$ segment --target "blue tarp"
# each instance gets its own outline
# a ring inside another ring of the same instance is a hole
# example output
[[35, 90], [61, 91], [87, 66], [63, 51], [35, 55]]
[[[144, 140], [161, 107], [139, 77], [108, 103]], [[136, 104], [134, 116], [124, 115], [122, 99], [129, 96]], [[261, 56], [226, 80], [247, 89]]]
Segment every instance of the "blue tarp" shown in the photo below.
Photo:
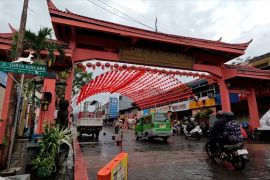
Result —
[[[230, 94], [230, 102], [233, 103], [238, 103], [240, 100], [239, 96], [237, 95], [239, 94], [231, 93]], [[216, 103], [217, 105], [221, 105], [221, 101], [220, 94], [216, 94]]]

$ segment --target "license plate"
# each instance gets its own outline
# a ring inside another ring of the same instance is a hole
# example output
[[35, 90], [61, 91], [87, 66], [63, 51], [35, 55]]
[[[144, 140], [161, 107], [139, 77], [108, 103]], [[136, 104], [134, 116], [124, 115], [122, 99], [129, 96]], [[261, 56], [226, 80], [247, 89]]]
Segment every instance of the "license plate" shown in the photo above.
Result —
[[159, 128], [166, 128], [166, 125], [159, 125]]
[[240, 155], [244, 154], [248, 154], [248, 153], [247, 149], [239, 149], [238, 151], [237, 149], [237, 154]]

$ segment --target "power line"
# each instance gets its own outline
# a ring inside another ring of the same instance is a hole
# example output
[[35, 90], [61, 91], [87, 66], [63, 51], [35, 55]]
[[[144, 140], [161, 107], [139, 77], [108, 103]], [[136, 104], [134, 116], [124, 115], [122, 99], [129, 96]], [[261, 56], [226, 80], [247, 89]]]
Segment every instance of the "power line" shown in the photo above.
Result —
[[[89, 2], [97, 6], [102, 9], [107, 11], [117, 16], [127, 20], [133, 22], [140, 24], [149, 28], [152, 30], [156, 30], [155, 29], [138, 21], [133, 18], [131, 20], [129, 17], [129, 19], [114, 12], [110, 10], [103, 6], [101, 6], [101, 5], [94, 2], [90, 0], [86, 0]], [[122, 14], [124, 14], [120, 11], [118, 11]]]
[[[119, 8], [123, 10], [128, 11], [138, 16], [143, 17], [143, 18], [148, 20], [152, 22], [155, 22], [155, 17], [148, 16], [144, 14], [141, 12], [135, 10], [128, 7], [112, 1], [110, 0], [105, 0], [108, 2]], [[158, 21], [160, 22], [158, 23], [164, 25], [161, 27], [168, 29], [168, 30], [172, 30], [172, 29], [176, 31], [179, 31], [179, 29], [175, 28], [177, 27], [170, 24]], [[169, 26], [171, 27], [168, 27]]]
[[112, 6], [107, 3], [105, 3], [105, 2], [101, 0], [96, 0], [104, 4], [118, 12], [126, 16], [132, 20], [133, 20], [142, 25], [154, 30], [155, 29], [145, 24], [130, 16], [124, 13], [118, 9]]

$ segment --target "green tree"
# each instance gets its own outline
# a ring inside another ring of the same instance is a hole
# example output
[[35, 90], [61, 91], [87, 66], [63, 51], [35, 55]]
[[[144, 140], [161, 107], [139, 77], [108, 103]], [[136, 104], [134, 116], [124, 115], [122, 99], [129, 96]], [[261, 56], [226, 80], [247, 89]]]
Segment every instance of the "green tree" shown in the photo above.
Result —
[[92, 78], [92, 73], [90, 72], [85, 71], [83, 68], [75, 67], [74, 70], [74, 74], [73, 87], [72, 92], [74, 97], [77, 94], [81, 88], [82, 87], [89, 82]]
[[[45, 64], [49, 60], [51, 60], [53, 64], [54, 63], [56, 58], [54, 54], [55, 51], [59, 52], [60, 56], [64, 56], [64, 46], [56, 43], [52, 39], [52, 29], [50, 28], [46, 27], [42, 28], [36, 33], [29, 30], [28, 29], [25, 33], [24, 42], [24, 50], [27, 49], [33, 50], [36, 54], [37, 59], [36, 57], [38, 63], [42, 62], [41, 59], [41, 51], [46, 50], [48, 51], [48, 56], [43, 59], [42, 59], [44, 64], [45, 61]], [[18, 36], [16, 33], [13, 38], [13, 41], [11, 53], [11, 58], [15, 60], [16, 54], [17, 40]]]

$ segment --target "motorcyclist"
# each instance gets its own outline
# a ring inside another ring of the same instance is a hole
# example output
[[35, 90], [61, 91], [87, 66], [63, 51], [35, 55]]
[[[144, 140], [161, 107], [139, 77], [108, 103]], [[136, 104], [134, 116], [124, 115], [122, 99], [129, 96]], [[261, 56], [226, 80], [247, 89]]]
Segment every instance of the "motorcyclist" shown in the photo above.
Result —
[[225, 128], [226, 123], [232, 120], [234, 120], [234, 116], [235, 117], [233, 112], [230, 112], [218, 111], [216, 115], [216, 118], [219, 120], [215, 121], [215, 122], [212, 128], [210, 135], [211, 151], [215, 154], [217, 154], [223, 151], [223, 147], [226, 142], [226, 137], [224, 136]]
[[188, 118], [187, 125], [187, 129], [186, 127], [187, 132], [189, 132], [193, 129], [195, 128], [196, 124], [195, 120], [192, 116], [191, 118]]
[[117, 121], [115, 123], [114, 130], [115, 128], [115, 132], [117, 135], [120, 129], [121, 127], [122, 129], [123, 124], [121, 119], [117, 119]]

